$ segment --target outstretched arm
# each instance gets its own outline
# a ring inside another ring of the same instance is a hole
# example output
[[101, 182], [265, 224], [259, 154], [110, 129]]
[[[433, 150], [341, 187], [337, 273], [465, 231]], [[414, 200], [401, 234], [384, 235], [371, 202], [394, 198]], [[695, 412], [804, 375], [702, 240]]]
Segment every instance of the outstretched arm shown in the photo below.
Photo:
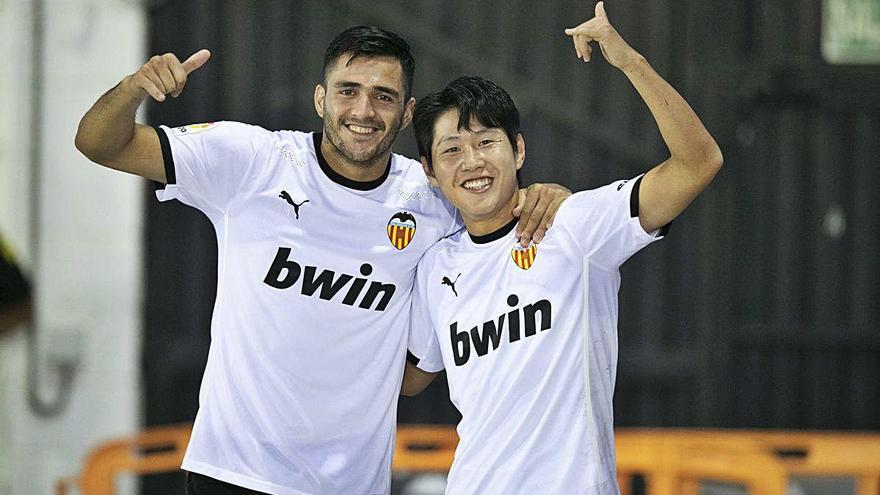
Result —
[[642, 227], [649, 232], [657, 230], [673, 220], [706, 188], [720, 168], [723, 161], [721, 151], [712, 137], [694, 112], [678, 92], [653, 70], [644, 57], [627, 44], [611, 24], [606, 15], [603, 2], [597, 2], [595, 9], [595, 17], [574, 28], [566, 29], [565, 33], [571, 36], [578, 56], [586, 62], [590, 61], [592, 49], [589, 42], [597, 42], [605, 59], [625, 74], [649, 108], [670, 153], [669, 158], [649, 171], [641, 181], [639, 196], [639, 216]]
[[147, 95], [159, 102], [165, 101], [167, 95], [178, 96], [183, 89], [189, 74], [203, 65], [210, 56], [209, 50], [201, 50], [182, 63], [172, 54], [154, 56], [135, 73], [126, 77], [97, 101], [81, 119], [75, 141], [76, 148], [92, 161], [111, 168], [142, 176], [164, 184], [166, 180], [159, 138], [151, 127], [134, 123], [136, 110]]

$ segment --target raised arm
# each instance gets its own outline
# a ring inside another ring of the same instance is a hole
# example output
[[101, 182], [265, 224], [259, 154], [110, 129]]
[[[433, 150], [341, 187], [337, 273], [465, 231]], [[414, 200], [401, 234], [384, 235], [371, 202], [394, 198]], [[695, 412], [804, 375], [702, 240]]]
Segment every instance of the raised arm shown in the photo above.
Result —
[[189, 74], [203, 65], [210, 57], [209, 50], [200, 50], [181, 63], [172, 53], [154, 56], [135, 73], [124, 78], [120, 83], [100, 97], [81, 119], [75, 140], [76, 148], [95, 163], [164, 183], [167, 181], [165, 173], [159, 138], [153, 128], [135, 123], [135, 113], [144, 98], [149, 95], [158, 102], [164, 102], [167, 94], [176, 97], [182, 92]]
[[614, 66], [623, 71], [647, 105], [653, 116], [670, 153], [669, 158], [649, 171], [642, 180], [639, 193], [639, 216], [642, 227], [649, 232], [655, 231], [673, 220], [708, 186], [722, 165], [723, 157], [717, 144], [694, 112], [678, 92], [653, 70], [644, 57], [627, 44], [611, 24], [606, 15], [603, 2], [597, 2], [595, 9], [595, 17], [574, 28], [566, 29], [565, 33], [572, 37], [578, 57], [589, 63], [592, 50], [589, 42], [597, 41], [605, 59]]

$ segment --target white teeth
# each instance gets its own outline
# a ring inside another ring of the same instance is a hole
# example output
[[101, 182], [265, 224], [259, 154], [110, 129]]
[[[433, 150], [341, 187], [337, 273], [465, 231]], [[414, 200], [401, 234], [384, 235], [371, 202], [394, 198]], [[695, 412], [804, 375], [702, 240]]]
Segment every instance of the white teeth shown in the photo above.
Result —
[[350, 124], [346, 126], [353, 132], [360, 134], [370, 134], [376, 131], [371, 127], [366, 127]]
[[483, 177], [485, 178], [473, 179], [464, 182], [463, 185], [464, 188], [472, 190], [476, 190], [481, 189], [489, 185], [491, 181], [491, 179], [487, 177]]

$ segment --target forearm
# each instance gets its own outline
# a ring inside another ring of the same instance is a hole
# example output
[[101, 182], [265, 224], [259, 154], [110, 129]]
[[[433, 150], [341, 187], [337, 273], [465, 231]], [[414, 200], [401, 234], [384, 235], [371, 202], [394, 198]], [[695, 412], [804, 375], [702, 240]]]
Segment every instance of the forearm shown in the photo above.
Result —
[[135, 127], [135, 114], [143, 98], [143, 92], [133, 87], [129, 83], [131, 76], [127, 76], [116, 86], [101, 96], [80, 121], [75, 142], [76, 147], [87, 157], [96, 162], [105, 162], [116, 157], [133, 138]]
[[652, 68], [645, 58], [639, 55], [633, 62], [622, 68], [623, 71], [647, 105], [653, 116], [674, 162], [686, 167], [694, 168], [696, 172], [709, 172], [721, 164], [721, 152], [714, 140], [695, 113], [681, 95]]
[[408, 396], [413, 396], [418, 394], [431, 383], [437, 374], [423, 371], [411, 363], [406, 362], [404, 375], [402, 380], [401, 395]]

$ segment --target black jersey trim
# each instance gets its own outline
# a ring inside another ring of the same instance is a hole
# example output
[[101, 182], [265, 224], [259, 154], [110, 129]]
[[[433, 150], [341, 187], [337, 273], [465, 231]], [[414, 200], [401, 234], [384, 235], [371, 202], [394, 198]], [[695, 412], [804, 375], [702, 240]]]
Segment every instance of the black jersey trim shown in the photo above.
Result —
[[476, 244], [485, 244], [499, 239], [505, 236], [511, 232], [519, 221], [518, 217], [513, 219], [513, 220], [504, 226], [497, 230], [488, 234], [478, 236], [471, 234], [470, 236], [472, 241]]
[[408, 350], [407, 349], [406, 361], [415, 366], [417, 366], [420, 361], [420, 359], [413, 354]]
[[166, 178], [166, 184], [176, 184], [176, 175], [174, 162], [169, 141], [165, 130], [157, 126], [153, 126], [159, 139], [163, 159]]
[[640, 186], [643, 176], [640, 176], [636, 181], [633, 186], [630, 195], [630, 214], [632, 218], [639, 216], [639, 194]]
[[[634, 184], [630, 194], [630, 213], [632, 218], [639, 217], [639, 194], [640, 186], [643, 176], [640, 176]], [[663, 226], [657, 231], [657, 235], [660, 237], [666, 236], [670, 228], [672, 221]]]
[[313, 133], [313, 142], [318, 162], [321, 169], [329, 179], [341, 185], [352, 189], [364, 191], [375, 189], [383, 184], [387, 178], [389, 174], [393, 157], [390, 156], [384, 172], [379, 178], [371, 181], [356, 181], [348, 178], [340, 174], [331, 168], [327, 162], [321, 151], [321, 145], [323, 137], [322, 133]]

